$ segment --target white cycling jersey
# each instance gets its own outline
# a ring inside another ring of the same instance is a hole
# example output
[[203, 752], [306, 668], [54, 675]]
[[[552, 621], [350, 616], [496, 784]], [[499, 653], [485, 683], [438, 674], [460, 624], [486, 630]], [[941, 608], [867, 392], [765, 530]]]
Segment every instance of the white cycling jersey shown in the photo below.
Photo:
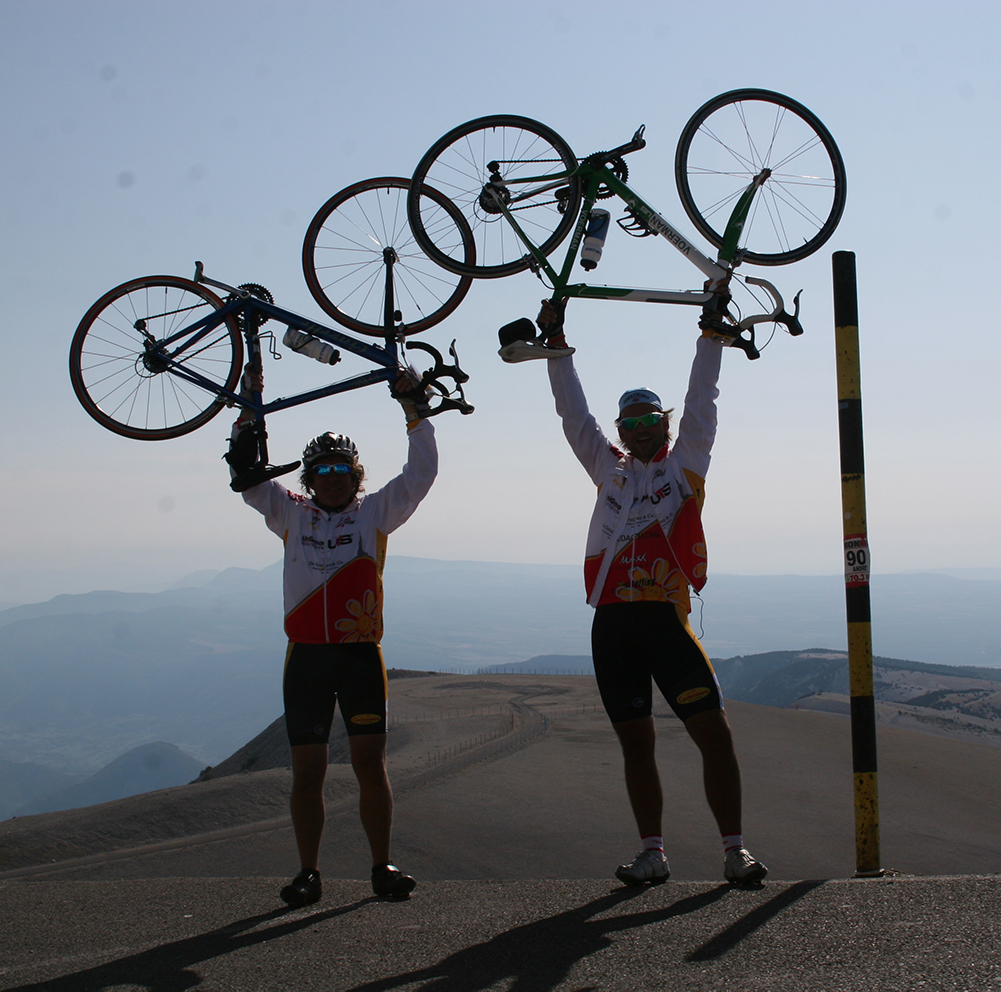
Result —
[[380, 642], [383, 630], [383, 594], [382, 579], [388, 535], [406, 521], [427, 494], [437, 474], [438, 459], [432, 423], [420, 419], [409, 430], [409, 457], [401, 474], [375, 493], [359, 496], [341, 512], [326, 512], [305, 496], [292, 493], [273, 479], [244, 492], [244, 501], [264, 515], [268, 528], [282, 538], [285, 544], [284, 575], [285, 629], [290, 641], [304, 643]]
[[700, 515], [704, 497], [704, 482], [716, 429], [716, 399], [722, 344], [703, 337], [698, 340], [681, 422], [673, 448], [666, 445], [647, 464], [621, 451], [603, 432], [590, 412], [571, 357], [549, 359], [548, 366], [552, 389], [567, 441], [599, 491], [587, 538], [584, 573], [589, 605], [644, 601], [673, 602], [686, 616], [690, 608], [688, 585], [700, 590], [706, 581], [706, 550]]

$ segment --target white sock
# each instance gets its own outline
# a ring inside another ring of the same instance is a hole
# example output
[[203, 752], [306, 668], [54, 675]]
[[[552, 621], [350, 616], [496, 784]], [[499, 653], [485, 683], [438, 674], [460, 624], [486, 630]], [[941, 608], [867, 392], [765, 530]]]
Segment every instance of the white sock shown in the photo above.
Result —
[[643, 850], [654, 850], [663, 853], [664, 849], [663, 840], [663, 836], [651, 835], [642, 838]]
[[722, 840], [725, 854], [731, 853], [730, 851], [743, 848], [743, 841], [742, 834], [732, 834], [730, 835], [723, 835]]

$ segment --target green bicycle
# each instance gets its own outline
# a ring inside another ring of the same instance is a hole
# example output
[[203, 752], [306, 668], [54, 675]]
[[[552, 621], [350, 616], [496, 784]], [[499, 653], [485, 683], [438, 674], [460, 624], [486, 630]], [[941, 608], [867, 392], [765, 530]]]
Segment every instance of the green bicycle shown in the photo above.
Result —
[[[570, 298], [613, 299], [702, 306], [700, 326], [755, 358], [754, 326], [767, 321], [782, 324], [793, 335], [801, 334], [798, 293], [792, 314], [786, 312], [782, 296], [773, 284], [755, 276], [734, 276], [741, 263], [774, 266], [801, 260], [819, 249], [833, 234], [845, 206], [846, 180], [842, 157], [828, 130], [812, 112], [791, 98], [767, 90], [743, 89], [722, 94], [702, 106], [684, 127], [675, 156], [675, 177], [684, 209], [697, 230], [718, 250], [713, 261], [627, 185], [628, 169], [624, 156], [645, 147], [643, 126], [622, 146], [579, 159], [556, 131], [534, 120], [513, 116], [486, 116], [457, 127], [437, 141], [420, 161], [409, 187], [408, 215], [415, 239], [428, 256], [451, 273], [476, 278], [498, 278], [530, 269], [547, 283], [557, 307]], [[576, 258], [588, 271], [597, 264], [608, 228], [609, 213], [595, 204], [609, 197], [619, 197], [626, 212], [616, 223], [635, 237], [663, 236], [706, 277], [701, 289], [654, 290], [570, 282]], [[435, 235], [427, 202], [420, 194], [425, 185], [441, 190], [462, 213], [474, 236], [475, 258], [471, 261]], [[732, 303], [731, 283], [736, 277], [753, 295], [758, 286], [772, 298], [770, 312], [743, 316]], [[563, 262], [552, 264], [549, 257], [573, 231]]]

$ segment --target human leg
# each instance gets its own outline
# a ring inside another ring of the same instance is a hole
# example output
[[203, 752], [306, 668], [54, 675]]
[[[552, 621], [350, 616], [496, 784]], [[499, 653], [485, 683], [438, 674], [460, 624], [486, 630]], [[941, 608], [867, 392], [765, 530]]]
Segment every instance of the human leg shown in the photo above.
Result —
[[724, 712], [717, 709], [697, 713], [685, 719], [685, 728], [701, 752], [703, 768], [703, 780], [706, 797], [722, 836], [740, 834], [742, 809], [740, 770], [733, 743], [731, 728]]
[[293, 780], [290, 801], [290, 810], [300, 859], [301, 869], [294, 879], [280, 890], [280, 897], [288, 906], [301, 907], [315, 902], [321, 897], [322, 889], [318, 865], [319, 846], [325, 820], [323, 786], [328, 759], [328, 749], [325, 743], [291, 746]]
[[393, 799], [385, 764], [386, 734], [353, 735], [350, 740], [352, 763], [360, 788], [360, 816], [371, 848], [373, 864], [372, 873], [373, 891], [378, 895], [400, 899], [407, 898], [416, 885], [416, 880], [398, 869], [390, 860], [390, 846], [392, 827]]
[[631, 863], [620, 865], [614, 873], [619, 880], [629, 885], [660, 884], [669, 878], [670, 870], [664, 853], [661, 823], [663, 800], [661, 783], [655, 755], [655, 730], [652, 716], [612, 724], [622, 748], [626, 786], [643, 849]]
[[689, 717], [685, 722], [686, 729], [702, 754], [704, 786], [707, 800], [717, 822], [724, 843], [724, 875], [729, 882], [742, 885], [759, 882], [768, 874], [764, 864], [754, 859], [743, 846], [741, 819], [742, 811], [741, 780], [730, 727], [723, 710], [708, 710]]
[[596, 680], [603, 704], [618, 738], [622, 751], [626, 788], [641, 837], [661, 834], [662, 790], [655, 755], [656, 735], [652, 715], [652, 683], [649, 669], [641, 647], [634, 642], [641, 627], [636, 618], [645, 616], [646, 611], [637, 611], [632, 603], [599, 607], [595, 610], [592, 628], [592, 654]]
[[301, 867], [299, 874], [280, 891], [280, 898], [291, 906], [303, 906], [317, 901], [322, 893], [317, 859], [325, 820], [323, 788], [329, 757], [327, 743], [337, 695], [329, 683], [329, 667], [323, 655], [324, 645], [290, 643], [286, 659], [283, 686], [286, 728], [290, 745], [293, 775], [290, 809]]
[[390, 852], [393, 812], [393, 798], [386, 767], [387, 722], [386, 715], [388, 685], [382, 653], [377, 644], [364, 643], [344, 646], [350, 648], [351, 662], [342, 673], [339, 696], [342, 715], [349, 735], [352, 765], [359, 784], [359, 813], [372, 853], [372, 886], [376, 895], [400, 899], [407, 898], [417, 882], [390, 862]]
[[622, 749], [625, 784], [634, 816], [641, 837], [662, 835], [662, 815], [663, 799], [661, 783], [655, 755], [656, 734], [652, 715], [612, 724]]
[[373, 865], [387, 863], [390, 859], [390, 848], [393, 808], [393, 797], [386, 769], [386, 734], [353, 735], [350, 739], [351, 762], [359, 785], [359, 807], [360, 817], [371, 849]]
[[293, 779], [290, 800], [290, 809], [302, 871], [318, 871], [318, 860], [320, 841], [325, 821], [325, 810], [323, 787], [328, 761], [328, 748], [326, 744], [310, 744], [291, 747]]
[[592, 630], [592, 650], [596, 679], [603, 703], [620, 743], [626, 788], [644, 850], [629, 864], [619, 866], [614, 874], [626, 884], [658, 884], [669, 878], [669, 869], [664, 855], [661, 823], [663, 801], [661, 783], [655, 755], [656, 735], [652, 715], [652, 681], [644, 656], [633, 642], [638, 625], [621, 620], [635, 619], [636, 611], [617, 605], [600, 607], [596, 610]]

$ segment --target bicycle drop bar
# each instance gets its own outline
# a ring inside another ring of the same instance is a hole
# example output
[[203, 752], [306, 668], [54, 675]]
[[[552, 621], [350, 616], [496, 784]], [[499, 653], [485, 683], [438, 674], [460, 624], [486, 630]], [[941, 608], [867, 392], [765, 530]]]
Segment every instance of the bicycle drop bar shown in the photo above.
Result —
[[792, 336], [799, 336], [804, 332], [798, 318], [801, 289], [794, 298], [794, 312], [790, 315], [784, 308], [784, 301], [777, 288], [767, 281], [757, 277], [747, 276], [743, 279], [748, 284], [760, 286], [768, 292], [776, 306], [772, 313], [747, 317], [738, 324], [742, 331], [751, 328], [754, 324], [772, 321], [784, 324]]
[[[425, 342], [412, 341], [407, 344], [408, 351], [415, 349], [424, 351], [431, 355], [435, 362], [434, 366], [422, 374], [419, 384], [414, 390], [419, 414], [422, 419], [436, 415], [447, 410], [455, 409], [466, 415], [474, 412], [474, 407], [465, 400], [462, 386], [470, 377], [459, 367], [454, 338], [448, 350], [454, 360], [454, 364], [446, 365], [440, 351]], [[439, 405], [432, 408], [425, 393], [427, 386], [432, 386], [442, 396]], [[443, 377], [452, 379], [455, 383], [454, 389], [449, 389], [440, 382]], [[452, 393], [458, 393], [458, 398], [454, 397]]]

